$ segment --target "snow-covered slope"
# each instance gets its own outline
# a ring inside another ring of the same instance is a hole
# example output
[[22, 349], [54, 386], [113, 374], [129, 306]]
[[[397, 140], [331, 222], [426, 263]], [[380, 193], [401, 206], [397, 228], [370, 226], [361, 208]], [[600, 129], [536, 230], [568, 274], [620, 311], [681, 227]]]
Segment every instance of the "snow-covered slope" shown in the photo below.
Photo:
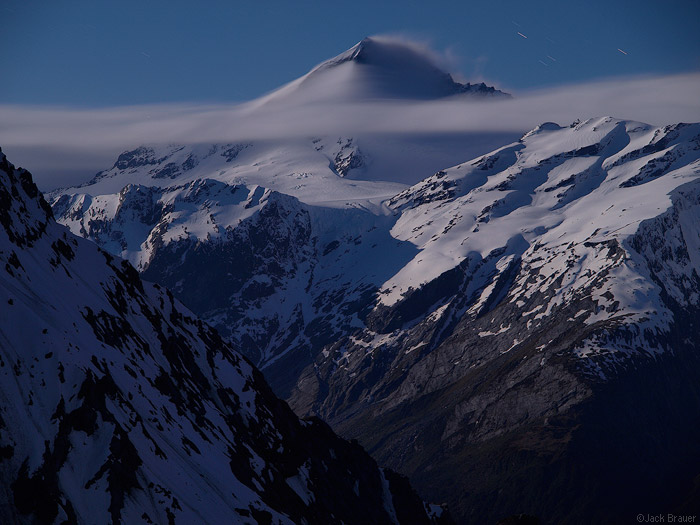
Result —
[[[375, 289], [416, 252], [407, 242], [391, 250], [381, 249], [388, 243], [395, 243], [388, 234], [394, 219], [378, 202], [339, 208], [332, 206], [309, 206], [290, 196], [258, 186], [229, 185], [209, 178], [165, 189], [149, 186], [128, 185], [119, 194], [93, 197], [85, 194], [59, 197], [54, 203], [55, 214], [76, 233], [90, 238], [109, 251], [127, 259], [149, 279], [169, 287], [182, 300], [261, 365], [295, 349], [303, 349], [311, 340], [332, 339], [361, 324], [357, 315]], [[306, 331], [306, 325], [319, 317], [313, 328]], [[335, 297], [335, 304], [329, 305], [326, 297]], [[353, 311], [347, 304], [357, 303]]]
[[51, 195], [88, 192], [92, 196], [118, 194], [127, 184], [173, 188], [203, 179], [212, 179], [232, 185], [260, 186], [294, 196], [307, 203], [321, 203], [333, 206], [346, 206], [348, 202], [367, 202], [380, 201], [405, 188], [404, 184], [362, 180], [350, 180], [354, 172], [361, 171], [369, 161], [352, 138], [327, 138], [230, 144], [177, 146], [173, 145], [157, 145], [143, 146], [131, 151], [122, 153], [110, 169], [100, 172], [90, 181], [80, 187], [60, 190]]
[[[395, 240], [415, 246], [416, 254], [379, 287], [373, 309], [366, 314], [364, 329], [335, 344], [335, 354], [326, 352], [320, 361], [329, 363], [324, 383], [336, 381], [331, 377], [348, 374], [353, 384], [367, 365], [366, 352], [381, 353], [382, 361], [393, 360], [384, 373], [407, 370], [407, 385], [417, 381], [438, 388], [458, 379], [480, 360], [461, 356], [438, 373], [426, 374], [421, 366], [414, 371], [415, 351], [424, 357], [448, 338], [458, 323], [474, 333], [473, 345], [498, 347], [503, 354], [528, 343], [531, 338], [549, 337], [547, 324], [578, 304], [578, 308], [561, 322], [580, 332], [581, 338], [565, 352], [583, 372], [604, 381], [631, 357], [644, 358], [672, 350], [663, 341], [675, 323], [671, 305], [697, 308], [700, 295], [697, 247], [700, 185], [700, 124], [659, 127], [601, 117], [563, 128], [551, 123], [542, 125], [514, 143], [485, 156], [441, 172], [392, 198], [387, 204], [396, 214], [390, 233]], [[500, 307], [517, 311], [517, 324], [486, 315]], [[389, 394], [395, 404], [415, 393], [412, 387], [403, 396], [401, 387]], [[362, 397], [374, 399], [383, 386], [369, 384]], [[673, 235], [657, 233], [655, 229], [669, 222]], [[538, 346], [544, 364], [548, 338]]]
[[[545, 124], [525, 135], [522, 140], [466, 164], [441, 172], [393, 198], [389, 205], [401, 214], [392, 231], [395, 238], [410, 242], [420, 249], [419, 255], [383, 287], [381, 301], [384, 305], [394, 305], [412, 288], [417, 288], [470, 258], [483, 259], [495, 250], [505, 251], [496, 265], [504, 272], [512, 260], [535, 259], [541, 261], [532, 268], [544, 277], [531, 283], [519, 282], [511, 301], [524, 300], [538, 291], [560, 281], [542, 315], [591, 282], [589, 275], [598, 275], [611, 260], [600, 253], [600, 246], [623, 243], [638, 230], [642, 221], [660, 215], [672, 205], [673, 191], [689, 182], [689, 191], [697, 180], [700, 155], [700, 125], [680, 125], [659, 129], [638, 123], [602, 118], [564, 128], [551, 124]], [[640, 316], [658, 305], [640, 303], [640, 296], [628, 296], [618, 288], [621, 301], [618, 308]], [[581, 270], [564, 278], [570, 258], [585, 261]], [[636, 288], [626, 280], [623, 269], [614, 278], [620, 288]], [[485, 292], [478, 304], [482, 306], [489, 296]], [[602, 316], [586, 316], [590, 324]]]
[[435, 521], [441, 509], [424, 506], [404, 479], [378, 466], [358, 445], [344, 442], [318, 420], [301, 421], [271, 391], [257, 370], [161, 287], [143, 282], [131, 265], [73, 235], [53, 220], [52, 213], [26, 171], [14, 168], [0, 151], [0, 301], [3, 306], [0, 323], [0, 520], [5, 523], [410, 523]]
[[[396, 213], [391, 237], [414, 246], [418, 252], [382, 285], [364, 319], [365, 327], [325, 347], [300, 377], [290, 399], [299, 413], [319, 413], [344, 435], [356, 437], [387, 462], [407, 472], [422, 489], [448, 497], [459, 518], [477, 523], [495, 507], [547, 516], [553, 522], [604, 522], [641, 508], [669, 508], [682, 495], [688, 498], [700, 467], [695, 441], [700, 434], [700, 395], [695, 378], [700, 371], [700, 265], [700, 124], [681, 124], [659, 128], [610, 118], [596, 118], [564, 128], [550, 123], [538, 127], [516, 143], [437, 174], [392, 198], [387, 205]], [[637, 455], [656, 458], [653, 466], [610, 462], [631, 452], [619, 446], [632, 440]], [[576, 498], [567, 494], [567, 486], [598, 486], [585, 492], [599, 504], [579, 507]], [[530, 496], [502, 495], [524, 484], [533, 486]], [[569, 482], [543, 481], [573, 468]], [[475, 472], [473, 481], [443, 472]], [[504, 472], [497, 465], [512, 465]]]

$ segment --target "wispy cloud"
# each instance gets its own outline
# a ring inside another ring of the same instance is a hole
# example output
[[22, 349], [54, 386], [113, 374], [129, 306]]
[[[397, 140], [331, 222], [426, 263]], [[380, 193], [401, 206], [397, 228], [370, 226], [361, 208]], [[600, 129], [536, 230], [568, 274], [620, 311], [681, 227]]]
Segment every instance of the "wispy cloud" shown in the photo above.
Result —
[[419, 36], [421, 35], [399, 32], [393, 32], [374, 35], [369, 37], [376, 41], [399, 45], [410, 49], [430, 62], [438, 68], [442, 70], [451, 72], [457, 70], [460, 62], [460, 58], [453, 48], [447, 48], [443, 50], [438, 50], [430, 38]]
[[37, 107], [0, 105], [0, 145], [12, 161], [31, 170], [43, 189], [80, 182], [96, 171], [109, 167], [121, 151], [146, 143], [190, 143], [271, 140], [332, 134], [392, 133], [433, 134], [496, 132], [524, 132], [547, 120], [565, 124], [579, 118], [607, 115], [659, 125], [684, 121], [700, 121], [700, 72], [682, 75], [609, 79], [596, 82], [518, 93], [513, 99], [471, 102], [448, 100], [434, 102], [376, 101], [348, 104], [307, 104], [288, 107], [277, 105], [269, 107], [182, 104], [83, 109], [66, 107]]

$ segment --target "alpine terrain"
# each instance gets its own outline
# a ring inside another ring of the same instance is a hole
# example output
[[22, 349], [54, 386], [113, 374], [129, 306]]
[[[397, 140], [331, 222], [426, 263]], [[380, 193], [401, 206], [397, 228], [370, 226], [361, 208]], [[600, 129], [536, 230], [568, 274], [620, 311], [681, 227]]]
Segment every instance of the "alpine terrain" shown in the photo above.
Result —
[[27, 171], [15, 168], [0, 151], [0, 301], [3, 306], [0, 327], [0, 520], [4, 523], [432, 523], [449, 520], [441, 507], [422, 503], [404, 477], [379, 467], [359, 445], [341, 440], [319, 419], [298, 420], [286, 404], [273, 394], [258, 370], [163, 288], [142, 281], [132, 266], [59, 226]]
[[[700, 241], [700, 124], [671, 124], [659, 127], [610, 117], [597, 117], [564, 126], [548, 122], [476, 159], [469, 144], [452, 141], [426, 163], [403, 172], [405, 145], [417, 137], [311, 137], [297, 141], [183, 145], [146, 145], [120, 155], [115, 164], [83, 186], [55, 191], [49, 197], [58, 221], [113, 254], [130, 261], [144, 278], [172, 290], [174, 295], [261, 368], [276, 393], [289, 401], [298, 415], [318, 415], [343, 437], [357, 439], [382, 463], [408, 476], [423, 498], [447, 502], [460, 523], [487, 523], [517, 512], [538, 516], [544, 523], [625, 523], [642, 513], [697, 511], [700, 500]], [[447, 96], [482, 105], [503, 94], [495, 89], [458, 83], [409, 48], [371, 38], [279, 90], [250, 104], [250, 112], [286, 106], [301, 107], [320, 97], [330, 112], [345, 100], [388, 99], [440, 100]], [[444, 163], [420, 174], [440, 157]]]

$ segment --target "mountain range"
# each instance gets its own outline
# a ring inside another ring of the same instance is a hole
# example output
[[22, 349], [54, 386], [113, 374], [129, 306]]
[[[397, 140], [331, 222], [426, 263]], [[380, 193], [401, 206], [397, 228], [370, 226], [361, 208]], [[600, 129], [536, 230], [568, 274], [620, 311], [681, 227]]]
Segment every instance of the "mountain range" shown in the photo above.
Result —
[[[472, 158], [470, 145], [449, 139], [425, 163], [409, 161], [417, 136], [320, 136], [229, 144], [145, 145], [119, 155], [114, 165], [79, 187], [56, 190], [47, 196], [58, 221], [113, 255], [128, 260], [144, 279], [171, 290], [174, 296], [261, 369], [276, 394], [289, 402], [297, 415], [320, 417], [343, 437], [357, 440], [382, 464], [406, 475], [424, 499], [446, 502], [459, 523], [489, 523], [510, 514], [528, 513], [547, 523], [625, 523], [642, 513], [697, 512], [700, 499], [700, 360], [700, 124], [670, 123], [661, 127], [605, 116], [561, 125], [549, 122]], [[249, 104], [251, 113], [322, 103], [329, 113], [347, 101], [441, 100], [447, 98], [482, 104], [506, 94], [483, 85], [460, 84], [411, 46], [369, 38], [277, 91]], [[445, 161], [432, 172], [422, 172], [441, 158]]]
[[0, 299], [3, 313], [0, 325], [0, 520], [5, 523], [447, 523], [451, 520], [441, 507], [422, 503], [405, 478], [379, 466], [356, 442], [350, 443], [337, 437], [326, 424], [315, 418], [300, 420], [270, 389], [257, 368], [158, 284], [143, 283], [133, 266], [75, 235], [54, 221], [52, 211], [25, 170], [15, 168], [0, 151]]

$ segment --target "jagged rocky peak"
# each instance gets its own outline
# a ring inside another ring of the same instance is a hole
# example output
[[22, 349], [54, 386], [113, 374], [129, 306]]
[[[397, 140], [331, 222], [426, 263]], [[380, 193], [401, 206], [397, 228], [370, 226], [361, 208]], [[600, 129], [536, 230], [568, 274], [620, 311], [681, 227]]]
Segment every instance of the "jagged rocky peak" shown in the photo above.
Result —
[[0, 171], [4, 174], [0, 179], [0, 224], [8, 237], [9, 241], [21, 247], [29, 245], [43, 233], [49, 221], [53, 216], [51, 208], [43, 198], [28, 172], [21, 168], [14, 168], [0, 148]]
[[89, 186], [112, 179], [118, 174], [127, 174], [137, 177], [146, 173], [149, 179], [157, 181], [162, 185], [173, 179], [188, 179], [201, 162], [217, 158], [223, 166], [235, 160], [240, 153], [251, 145], [249, 144], [228, 144], [196, 144], [192, 145], [172, 144], [154, 144], [142, 145], [135, 148], [121, 153], [114, 164], [110, 169], [98, 172], [91, 180], [78, 187], [84, 187]]
[[121, 169], [125, 169], [138, 167], [151, 164], [155, 164], [159, 162], [155, 155], [153, 148], [145, 146], [141, 146], [133, 150], [123, 152], [118, 158], [114, 165], [115, 168]]
[[284, 402], [275, 397], [260, 373], [210, 327], [196, 318], [165, 289], [142, 281], [132, 266], [71, 233], [55, 221], [27, 171], [14, 168], [0, 152], [0, 400], [0, 523], [434, 523], [448, 519], [441, 508], [422, 503], [405, 479], [379, 466], [360, 446], [340, 439], [320, 419], [299, 420]]

